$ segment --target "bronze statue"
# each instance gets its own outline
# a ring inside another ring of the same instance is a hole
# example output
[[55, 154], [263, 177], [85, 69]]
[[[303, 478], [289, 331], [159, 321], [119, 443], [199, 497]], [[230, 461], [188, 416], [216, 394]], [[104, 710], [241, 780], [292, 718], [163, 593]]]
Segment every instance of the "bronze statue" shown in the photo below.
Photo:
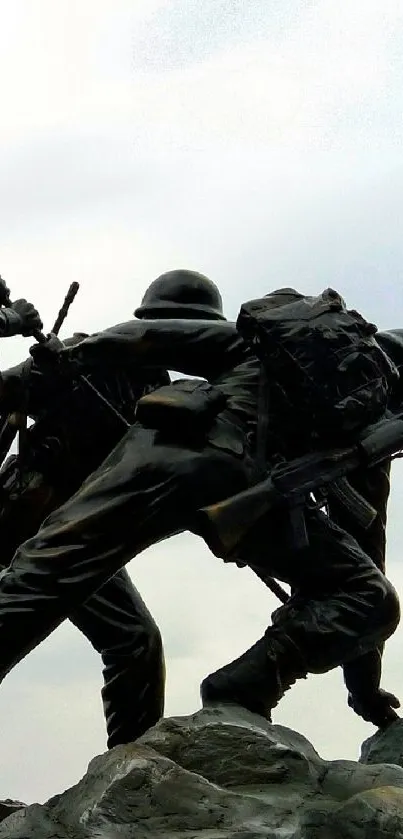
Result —
[[17, 300], [12, 303], [10, 300], [10, 291], [2, 277], [0, 277], [0, 337], [9, 337], [20, 334], [25, 337], [32, 336], [39, 333], [43, 325], [39, 314], [34, 305], [28, 302], [24, 299]]
[[[172, 272], [153, 285], [159, 296], [161, 321], [140, 320], [118, 325], [58, 352], [58, 368], [63, 371], [115, 364], [152, 369], [161, 366], [206, 379], [208, 384], [171, 384], [169, 393], [143, 404], [144, 425], [135, 424], [72, 498], [49, 516], [35, 536], [20, 547], [0, 582], [0, 674], [2, 678], [33, 648], [136, 555], [150, 545], [186, 529], [203, 534], [197, 511], [248, 487], [253, 481], [260, 372], [260, 361], [242, 339], [235, 324], [223, 320], [219, 291], [209, 280], [198, 274], [190, 284], [188, 272]], [[306, 517], [309, 540], [303, 559], [288, 541], [288, 517], [277, 512], [274, 519], [256, 524], [249, 535], [244, 557], [298, 590], [298, 595], [280, 609], [263, 637], [240, 658], [208, 677], [202, 685], [202, 701], [234, 701], [267, 716], [286, 690], [296, 679], [305, 677], [308, 672], [323, 672], [353, 660], [380, 645], [395, 631], [399, 618], [399, 604], [395, 589], [354, 540], [318, 510], [310, 509]], [[376, 720], [386, 717], [390, 701], [371, 683], [369, 698]], [[185, 421], [194, 409], [197, 431], [182, 437]], [[182, 306], [200, 314], [200, 320], [181, 320]], [[168, 430], [165, 422], [170, 409], [172, 419]], [[206, 304], [205, 313], [199, 306], [201, 297]], [[154, 290], [150, 287], [147, 308]]]
[[[363, 528], [354, 516], [335, 497], [329, 500], [329, 514], [334, 521], [353, 536], [365, 552], [382, 572], [386, 573], [386, 539], [387, 507], [390, 491], [390, 478], [391, 460], [387, 459], [373, 467], [367, 469], [359, 468], [350, 478], [351, 484], [376, 511], [376, 517], [369, 527]], [[365, 704], [360, 697], [367, 695], [369, 683], [379, 688], [381, 680], [383, 645], [381, 645], [358, 660], [354, 660], [343, 666], [345, 683], [349, 693], [349, 704], [360, 715], [368, 719]], [[403, 408], [403, 330], [392, 330], [387, 332], [379, 332], [376, 337], [379, 344], [393, 361], [400, 373], [400, 378], [391, 396], [389, 408], [395, 414], [401, 413]], [[389, 717], [393, 720], [395, 716], [392, 712]]]
[[[3, 390], [0, 399], [0, 410], [7, 413], [25, 411], [36, 421], [27, 431], [23, 451], [9, 457], [0, 471], [0, 562], [3, 567], [8, 565], [20, 544], [35, 534], [45, 518], [72, 495], [114, 447], [126, 430], [117, 417], [82, 384], [71, 386], [51, 369], [39, 370], [30, 359], [2, 373]], [[161, 636], [156, 624], [125, 569], [121, 570], [70, 616], [70, 620], [87, 638], [102, 657], [104, 684], [102, 695], [109, 747], [134, 740], [157, 721], [163, 715], [165, 669]], [[163, 371], [150, 371], [144, 376], [136, 365], [123, 370], [101, 366], [90, 370], [90, 378], [98, 390], [124, 417], [128, 424], [134, 421], [135, 409], [139, 397], [168, 382], [170, 377]], [[64, 346], [73, 346], [84, 338], [86, 334], [77, 334], [64, 342]]]

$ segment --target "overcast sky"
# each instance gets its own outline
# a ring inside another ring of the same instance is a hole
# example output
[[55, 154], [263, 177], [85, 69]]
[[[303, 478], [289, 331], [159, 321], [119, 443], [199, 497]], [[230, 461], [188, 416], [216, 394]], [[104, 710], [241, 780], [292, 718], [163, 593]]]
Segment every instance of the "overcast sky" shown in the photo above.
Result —
[[[241, 301], [287, 284], [312, 293], [331, 285], [382, 328], [403, 327], [402, 216], [403, 6], [400, 0], [197, 0], [0, 0], [0, 271], [16, 296], [35, 300], [49, 329], [71, 280], [79, 280], [81, 288], [64, 331], [93, 331], [129, 318], [148, 284], [162, 271], [185, 266], [208, 274], [221, 287], [228, 316], [235, 316]], [[106, 749], [100, 696], [101, 661], [77, 631], [66, 623], [7, 678], [0, 689], [0, 796], [41, 801], [79, 780], [92, 756]], [[167, 659], [167, 714], [188, 714], [199, 706], [199, 683], [205, 674], [240, 653], [262, 633], [277, 602], [248, 571], [224, 566], [195, 538], [185, 534], [148, 551], [129, 565], [130, 573], [162, 628]], [[374, 731], [349, 711], [339, 672], [315, 677], [291, 690], [275, 712], [275, 720], [307, 735], [324, 758], [357, 758], [361, 741]], [[388, 543], [388, 573], [401, 592], [403, 588], [402, 466], [394, 467]], [[403, 634], [399, 628], [385, 655], [385, 686], [403, 695]], [[18, 338], [0, 343], [3, 368], [22, 359], [30, 343]]]

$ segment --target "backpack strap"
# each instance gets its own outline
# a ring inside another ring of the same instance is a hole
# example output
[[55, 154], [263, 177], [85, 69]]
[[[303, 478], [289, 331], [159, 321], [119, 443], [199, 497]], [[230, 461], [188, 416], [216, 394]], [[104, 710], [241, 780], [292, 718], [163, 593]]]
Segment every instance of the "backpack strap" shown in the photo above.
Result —
[[261, 362], [258, 389], [257, 412], [257, 420], [254, 463], [253, 474], [253, 479], [256, 483], [263, 479], [267, 473], [267, 444], [269, 428], [269, 410], [270, 404], [269, 383], [266, 371], [264, 366]]
[[[265, 367], [261, 363], [260, 370], [259, 385], [257, 407], [257, 421], [255, 454], [253, 474], [253, 480], [257, 483], [265, 478], [268, 470], [267, 455], [267, 444], [269, 428], [269, 416], [270, 398], [269, 383]], [[290, 524], [290, 535], [292, 548], [298, 550], [307, 547], [309, 544], [305, 518], [306, 498], [302, 496], [299, 504], [290, 508], [289, 512]]]

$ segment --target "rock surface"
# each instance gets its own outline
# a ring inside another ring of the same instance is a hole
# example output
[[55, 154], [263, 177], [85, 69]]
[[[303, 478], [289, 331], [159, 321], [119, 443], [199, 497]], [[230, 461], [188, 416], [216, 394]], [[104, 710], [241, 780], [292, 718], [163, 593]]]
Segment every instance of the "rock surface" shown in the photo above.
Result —
[[5, 799], [0, 801], [0, 822], [5, 819], [13, 813], [26, 807], [27, 805], [21, 802], [9, 799]]
[[373, 764], [382, 763], [395, 764], [403, 767], [403, 721], [399, 720], [383, 731], [379, 731], [363, 743], [361, 751], [360, 762], [367, 764]]
[[386, 733], [376, 735], [363, 746], [362, 762], [322, 760], [308, 740], [292, 730], [270, 723], [235, 706], [216, 706], [187, 717], [166, 719], [134, 744], [117, 747], [92, 761], [85, 776], [77, 785], [43, 805], [32, 805], [16, 812], [0, 824], [0, 839], [393, 839], [403, 839], [403, 767], [373, 762], [378, 753], [394, 755], [392, 743], [396, 743], [396, 757], [402, 758], [403, 721], [395, 723]]

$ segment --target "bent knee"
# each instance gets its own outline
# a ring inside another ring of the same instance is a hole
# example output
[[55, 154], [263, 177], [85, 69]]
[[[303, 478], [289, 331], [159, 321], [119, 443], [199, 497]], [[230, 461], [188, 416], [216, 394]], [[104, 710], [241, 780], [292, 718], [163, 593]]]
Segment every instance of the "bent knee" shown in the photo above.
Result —
[[400, 621], [400, 601], [396, 590], [390, 581], [377, 569], [374, 575], [371, 584], [372, 592], [374, 599], [374, 608], [372, 616], [373, 627], [379, 629], [379, 642], [386, 641], [395, 631]]
[[103, 657], [107, 656], [113, 660], [119, 660], [123, 657], [131, 659], [133, 657], [139, 662], [154, 662], [157, 667], [164, 661], [163, 643], [161, 633], [157, 625], [150, 615], [146, 620], [143, 615], [142, 621], [127, 622], [119, 627], [119, 631], [103, 640], [107, 642], [102, 645], [102, 653]]
[[392, 584], [385, 578], [387, 585], [387, 591], [385, 597], [385, 606], [386, 624], [388, 633], [386, 637], [390, 637], [394, 632], [399, 624], [400, 620], [400, 601], [396, 590]]
[[149, 627], [148, 636], [148, 641], [150, 653], [154, 658], [158, 658], [163, 662], [164, 658], [163, 642], [161, 633], [157, 625], [153, 622], [152, 626]]

